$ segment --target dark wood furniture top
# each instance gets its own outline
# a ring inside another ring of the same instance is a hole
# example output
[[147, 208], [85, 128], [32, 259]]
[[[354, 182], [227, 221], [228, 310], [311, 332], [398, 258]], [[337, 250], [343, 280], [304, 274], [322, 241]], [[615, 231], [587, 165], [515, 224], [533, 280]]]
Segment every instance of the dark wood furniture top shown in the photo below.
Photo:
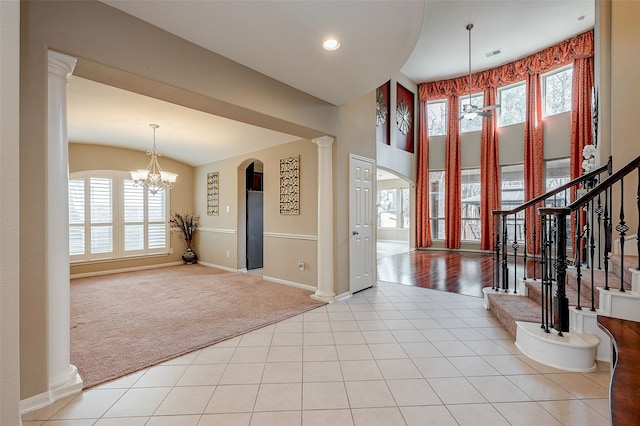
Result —
[[598, 315], [597, 319], [598, 325], [611, 338], [613, 350], [611, 366], [612, 372], [610, 388], [610, 399], [611, 419], [613, 425], [631, 425], [638, 424], [640, 417], [640, 323], [632, 321]]

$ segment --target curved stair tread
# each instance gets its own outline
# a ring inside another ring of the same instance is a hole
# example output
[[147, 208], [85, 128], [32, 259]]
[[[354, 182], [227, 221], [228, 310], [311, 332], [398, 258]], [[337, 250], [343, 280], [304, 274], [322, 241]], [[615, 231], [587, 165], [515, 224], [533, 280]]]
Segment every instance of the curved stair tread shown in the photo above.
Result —
[[614, 353], [612, 365], [612, 377], [610, 387], [610, 401], [612, 424], [619, 425], [636, 424], [640, 416], [640, 388], [638, 384], [640, 380], [640, 365], [638, 361], [640, 357], [640, 323], [632, 321], [598, 315], [597, 319], [599, 327], [611, 338], [614, 349]]
[[492, 312], [514, 338], [516, 337], [516, 321], [531, 322], [541, 323], [542, 316], [541, 311], [541, 306], [529, 298], [523, 296], [503, 294], [489, 294], [488, 296]]

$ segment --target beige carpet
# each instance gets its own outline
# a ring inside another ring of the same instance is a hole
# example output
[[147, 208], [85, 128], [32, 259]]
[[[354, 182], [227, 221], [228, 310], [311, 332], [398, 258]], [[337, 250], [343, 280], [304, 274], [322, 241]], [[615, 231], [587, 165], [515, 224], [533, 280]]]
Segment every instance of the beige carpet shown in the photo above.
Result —
[[324, 304], [311, 299], [309, 291], [265, 281], [258, 276], [244, 273], [229, 273], [199, 265], [182, 265], [147, 270], [71, 280], [71, 363], [78, 367], [86, 388], [108, 381], [212, 344], [279, 321]]

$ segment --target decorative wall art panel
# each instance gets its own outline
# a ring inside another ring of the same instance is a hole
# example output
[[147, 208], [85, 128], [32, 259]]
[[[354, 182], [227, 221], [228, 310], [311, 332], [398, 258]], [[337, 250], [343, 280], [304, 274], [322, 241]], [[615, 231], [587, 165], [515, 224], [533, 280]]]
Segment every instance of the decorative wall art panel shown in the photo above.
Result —
[[405, 151], [412, 153], [414, 152], [414, 97], [413, 93], [401, 85], [397, 83], [396, 112], [396, 147]]
[[376, 141], [390, 146], [390, 117], [389, 113], [390, 99], [390, 80], [383, 85], [376, 89]]
[[300, 163], [300, 157], [299, 155], [281, 159], [280, 160], [280, 214], [287, 215], [296, 215], [300, 213], [300, 187], [299, 183]]
[[219, 172], [212, 172], [207, 174], [207, 215], [219, 215]]

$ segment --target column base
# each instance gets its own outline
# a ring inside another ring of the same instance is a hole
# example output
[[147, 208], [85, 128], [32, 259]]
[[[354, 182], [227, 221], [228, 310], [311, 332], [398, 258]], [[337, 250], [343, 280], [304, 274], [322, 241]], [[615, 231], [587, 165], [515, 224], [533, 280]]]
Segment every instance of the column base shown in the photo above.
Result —
[[23, 414], [39, 409], [52, 404], [58, 400], [81, 392], [83, 388], [83, 382], [75, 366], [70, 365], [67, 371], [59, 378], [51, 383], [48, 391], [20, 401], [20, 412]]
[[335, 294], [322, 292], [317, 291], [316, 293], [311, 295], [310, 298], [327, 303], [332, 303], [336, 301], [336, 299]]

